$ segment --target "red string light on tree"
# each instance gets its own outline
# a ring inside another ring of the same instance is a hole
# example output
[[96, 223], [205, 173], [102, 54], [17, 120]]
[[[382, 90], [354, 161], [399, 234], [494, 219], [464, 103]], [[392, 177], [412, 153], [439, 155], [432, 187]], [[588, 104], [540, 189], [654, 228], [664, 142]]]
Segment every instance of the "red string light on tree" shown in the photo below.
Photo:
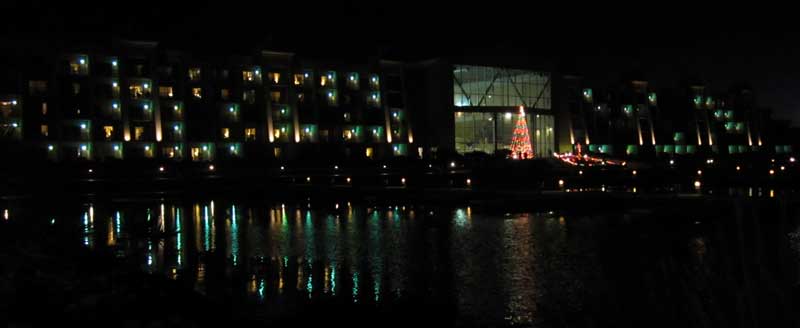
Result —
[[525, 159], [534, 158], [533, 150], [530, 139], [530, 136], [527, 125], [526, 118], [523, 106], [520, 106], [518, 118], [513, 132], [511, 144], [511, 156], [515, 159]]

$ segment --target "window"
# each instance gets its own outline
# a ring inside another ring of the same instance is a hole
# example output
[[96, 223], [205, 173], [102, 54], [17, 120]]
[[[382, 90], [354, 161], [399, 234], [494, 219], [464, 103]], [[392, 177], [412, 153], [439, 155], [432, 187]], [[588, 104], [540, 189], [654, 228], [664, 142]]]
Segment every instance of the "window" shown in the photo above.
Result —
[[226, 88], [224, 88], [220, 90], [220, 95], [221, 99], [226, 100], [228, 100], [230, 96], [230, 90]]
[[281, 74], [276, 72], [271, 72], [267, 74], [268, 76], [268, 78], [272, 84], [280, 84], [280, 80]]
[[366, 158], [372, 159], [373, 158], [373, 154], [374, 152], [372, 147], [367, 147], [365, 150], [365, 154]]
[[48, 114], [48, 109], [47, 102], [43, 102], [41, 108], [41, 112], [43, 116]]
[[230, 129], [228, 128], [222, 128], [221, 130], [221, 134], [223, 139], [229, 139], [230, 137]]
[[69, 70], [70, 74], [75, 75], [88, 75], [89, 71], [89, 60], [87, 56], [83, 55], [78, 55], [70, 59], [69, 64]]
[[293, 84], [297, 86], [301, 85], [305, 83], [305, 76], [308, 74], [294, 74], [293, 77]]
[[510, 149], [514, 130], [519, 120], [523, 119], [528, 128], [534, 156], [539, 157], [545, 157], [550, 156], [555, 148], [553, 115], [539, 115], [527, 114], [523, 116], [515, 112], [497, 113], [455, 112], [455, 150], [460, 153], [481, 152], [492, 154], [497, 150]]
[[320, 86], [323, 87], [336, 87], [336, 72], [330, 71], [320, 76]]
[[270, 98], [273, 103], [281, 103], [281, 92], [279, 91], [270, 91]]
[[368, 105], [372, 106], [373, 107], [380, 107], [381, 101], [381, 99], [380, 92], [370, 92], [372, 93], [368, 96], [367, 101]]
[[200, 80], [201, 78], [201, 72], [200, 68], [191, 68], [188, 70], [188, 74], [189, 80], [195, 82]]
[[172, 98], [173, 96], [173, 88], [170, 86], [160, 86], [159, 89], [159, 95], [162, 97], [168, 98]]
[[532, 107], [538, 109], [551, 109], [551, 88], [550, 77], [548, 73], [532, 71], [478, 66], [455, 66], [453, 72], [453, 83], [454, 105], [458, 107], [465, 106], [480, 107], [484, 106], [493, 107], [515, 107], [519, 106]]
[[252, 141], [256, 140], [256, 128], [246, 128], [245, 131], [245, 140]]
[[144, 127], [140, 126], [136, 126], [134, 129], [134, 140], [138, 141], [143, 139], [144, 134]]
[[348, 112], [343, 114], [343, 118], [345, 122], [350, 122], [351, 120], [351, 114]]
[[39, 96], [45, 95], [47, 91], [47, 81], [37, 80], [32, 80], [30, 81], [29, 82], [29, 93], [30, 95]]
[[130, 96], [133, 99], [137, 99], [150, 96], [150, 84], [147, 82], [144, 82], [135, 84], [129, 86]]
[[42, 136], [44, 137], [48, 137], [49, 135], [49, 129], [48, 125], [41, 125], [40, 130]]
[[245, 90], [244, 92], [243, 90], [242, 100], [246, 103], [250, 104], [254, 104], [256, 100], [255, 91], [256, 90]]
[[193, 97], [197, 99], [201, 99], [202, 97], [202, 88], [196, 87], [198, 88], [192, 88], [192, 93]]
[[106, 139], [111, 139], [113, 135], [114, 127], [112, 126], [104, 126], [103, 129], [105, 136]]
[[255, 75], [254, 71], [248, 70], [244, 70], [243, 72], [242, 70], [242, 75], [243, 81], [247, 82], [251, 82], [255, 81]]
[[80, 83], [72, 83], [73, 96], [74, 95], [79, 95], [81, 90], [81, 86]]
[[229, 70], [225, 69], [223, 69], [219, 71], [219, 79], [224, 80], [228, 79], [229, 75]]
[[326, 93], [327, 104], [330, 106], [337, 106], [338, 104], [338, 100], [337, 91], [335, 90], [328, 90]]
[[380, 82], [379, 78], [377, 74], [372, 74], [370, 77], [370, 85], [371, 89], [376, 90], [378, 90], [380, 87]]
[[359, 88], [359, 74], [355, 72], [352, 72], [348, 74], [347, 85], [349, 89], [354, 90], [358, 90]]

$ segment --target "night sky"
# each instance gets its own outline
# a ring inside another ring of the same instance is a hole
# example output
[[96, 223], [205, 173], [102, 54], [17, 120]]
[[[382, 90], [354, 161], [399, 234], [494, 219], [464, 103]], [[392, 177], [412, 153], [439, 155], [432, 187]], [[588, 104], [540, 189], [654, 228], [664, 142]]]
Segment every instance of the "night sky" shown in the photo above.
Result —
[[288, 3], [231, 1], [216, 3], [193, 2], [189, 5], [168, 5], [158, 2], [125, 2], [117, 9], [112, 2], [99, 6], [83, 2], [69, 1], [56, 7], [44, 1], [5, 1], [0, 6], [5, 18], [2, 22], [3, 35], [10, 41], [31, 39], [46, 40], [106, 41], [112, 37], [161, 41], [177, 48], [211, 50], [246, 54], [260, 47], [328, 56], [365, 56], [381, 54], [385, 58], [407, 60], [427, 59], [439, 55], [457, 55], [467, 53], [488, 53], [498, 56], [532, 56], [554, 63], [560, 71], [580, 73], [588, 78], [610, 83], [629, 72], [641, 72], [655, 87], [671, 87], [683, 79], [701, 79], [717, 89], [724, 89], [734, 83], [747, 83], [755, 89], [761, 105], [773, 108], [777, 118], [789, 119], [800, 126], [800, 101], [795, 96], [800, 90], [800, 68], [796, 59], [800, 54], [792, 8], [725, 8], [671, 3], [667, 5], [646, 3], [614, 9], [605, 3], [590, 5], [576, 3], [525, 9], [516, 2], [452, 3], [449, 8], [433, 2], [333, 2], [292, 1]]

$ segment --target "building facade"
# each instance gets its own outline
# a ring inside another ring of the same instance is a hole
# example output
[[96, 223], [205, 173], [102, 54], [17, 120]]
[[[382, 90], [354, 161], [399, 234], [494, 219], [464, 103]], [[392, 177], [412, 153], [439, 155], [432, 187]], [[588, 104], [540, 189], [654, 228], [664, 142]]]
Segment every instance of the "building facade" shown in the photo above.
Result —
[[54, 160], [152, 159], [206, 161], [218, 159], [252, 157], [294, 158], [308, 154], [326, 154], [351, 158], [380, 158], [408, 155], [414, 131], [408, 120], [403, 64], [374, 58], [355, 64], [304, 59], [291, 53], [265, 51], [249, 56], [214, 56], [195, 57], [190, 54], [161, 49], [157, 43], [124, 41], [102, 48], [69, 50], [53, 55], [42, 52], [15, 68], [20, 74], [11, 84], [16, 93], [0, 97], [4, 141], [36, 148], [41, 156]]

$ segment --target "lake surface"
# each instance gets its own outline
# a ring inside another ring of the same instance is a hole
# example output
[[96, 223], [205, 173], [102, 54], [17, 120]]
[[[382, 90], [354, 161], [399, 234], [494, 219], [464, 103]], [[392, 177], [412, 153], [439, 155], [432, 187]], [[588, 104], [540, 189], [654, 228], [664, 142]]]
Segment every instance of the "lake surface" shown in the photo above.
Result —
[[797, 324], [798, 267], [798, 204], [777, 199], [736, 199], [709, 201], [702, 206], [659, 208], [634, 208], [587, 213], [577, 203], [574, 210], [515, 210], [515, 203], [504, 208], [477, 205], [442, 206], [334, 201], [293, 203], [224, 198], [167, 200], [142, 198], [63, 202], [58, 205], [5, 202], [0, 230], [20, 229], [16, 238], [52, 238], [64, 245], [108, 254], [154, 276], [162, 277], [259, 320], [310, 320], [334, 323], [355, 320], [352, 315], [411, 323], [433, 322], [459, 326], [532, 326], [539, 327], [672, 326], [725, 327], [782, 326]]

